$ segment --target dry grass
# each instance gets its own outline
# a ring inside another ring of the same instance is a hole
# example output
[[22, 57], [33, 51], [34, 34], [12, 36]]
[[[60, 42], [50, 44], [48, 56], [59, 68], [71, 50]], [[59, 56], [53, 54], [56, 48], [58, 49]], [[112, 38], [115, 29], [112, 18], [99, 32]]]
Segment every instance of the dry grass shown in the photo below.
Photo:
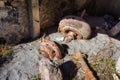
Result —
[[6, 44], [0, 44], [0, 64], [2, 64], [6, 61], [8, 61], [12, 58], [11, 54], [12, 56], [12, 50], [11, 46], [10, 46]]
[[31, 76], [29, 80], [41, 80], [40, 76], [38, 75], [34, 75], [36, 76]]
[[112, 74], [113, 75], [115, 72], [116, 74], [115, 67], [115, 60], [114, 60], [111, 58], [104, 59], [100, 58], [95, 59], [91, 64], [91, 67], [94, 69], [97, 74], [97, 76], [98, 76], [100, 80], [113, 80]]

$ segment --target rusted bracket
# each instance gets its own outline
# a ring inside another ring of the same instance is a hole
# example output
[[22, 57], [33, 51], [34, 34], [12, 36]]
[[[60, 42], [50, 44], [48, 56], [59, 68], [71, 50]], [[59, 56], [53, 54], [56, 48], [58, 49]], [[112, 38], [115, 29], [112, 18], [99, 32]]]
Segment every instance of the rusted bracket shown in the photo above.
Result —
[[33, 38], [37, 38], [40, 34], [40, 21], [39, 8], [39, 0], [28, 0], [28, 4], [29, 8], [28, 6], [29, 14], [29, 22], [30, 32], [30, 36]]
[[75, 52], [75, 57], [79, 62], [81, 64], [83, 71], [84, 69], [85, 75], [85, 80], [97, 80], [90, 69], [89, 68], [86, 62], [85, 61], [83, 55], [82, 57], [82, 53], [78, 52], [76, 54]]

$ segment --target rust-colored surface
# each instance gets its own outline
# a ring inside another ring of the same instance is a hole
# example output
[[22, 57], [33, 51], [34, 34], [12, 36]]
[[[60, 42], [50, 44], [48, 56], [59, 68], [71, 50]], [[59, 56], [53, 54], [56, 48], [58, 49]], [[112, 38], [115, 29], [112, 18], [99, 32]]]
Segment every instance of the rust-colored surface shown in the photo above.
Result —
[[88, 24], [81, 19], [81, 18], [73, 16], [71, 16], [71, 19], [68, 15], [66, 18], [66, 19], [61, 20], [59, 24], [58, 32], [62, 33], [65, 37], [66, 35], [66, 40], [69, 41], [73, 40], [74, 39], [88, 39], [90, 37], [91, 33], [91, 29], [89, 25], [90, 24]]
[[79, 62], [81, 64], [83, 71], [84, 69], [85, 76], [85, 80], [96, 80], [96, 79], [91, 71], [85, 61], [82, 55], [82, 53], [78, 52], [75, 54], [75, 57]]
[[44, 55], [46, 57], [52, 60], [54, 57], [58, 58], [58, 59], [62, 58], [62, 56], [60, 50], [56, 44], [54, 44], [56, 43], [50, 40], [44, 39], [41, 41], [40, 49], [40, 53]]

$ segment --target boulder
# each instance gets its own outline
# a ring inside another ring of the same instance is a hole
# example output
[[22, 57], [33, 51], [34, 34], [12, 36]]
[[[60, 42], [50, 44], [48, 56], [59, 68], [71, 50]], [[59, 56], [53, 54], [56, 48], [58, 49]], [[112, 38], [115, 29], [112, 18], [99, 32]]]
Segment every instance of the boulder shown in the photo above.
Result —
[[[43, 62], [41, 63], [44, 63], [43, 57], [40, 53], [39, 55], [39, 49], [40, 45], [39, 41], [35, 41], [33, 42], [28, 43], [24, 44], [21, 44], [17, 46], [13, 47], [13, 58], [9, 62], [5, 62], [4, 64], [0, 66], [0, 80], [29, 80], [32, 76], [37, 75], [41, 72], [39, 70], [41, 66], [39, 65], [40, 63], [41, 58]], [[89, 63], [92, 59], [96, 58], [96, 55], [103, 58], [108, 58], [110, 57], [116, 60], [117, 61], [120, 56], [120, 41], [112, 38], [104, 34], [99, 34], [95, 37], [89, 40], [74, 40], [68, 43], [66, 43], [61, 39], [63, 38], [62, 34], [60, 39], [60, 34], [56, 33], [50, 35], [50, 39], [57, 42], [62, 45], [64, 45], [63, 47], [67, 50], [68, 54], [72, 55], [71, 56], [75, 53], [79, 51], [84, 53], [88, 55], [88, 59]], [[69, 55], [68, 57], [64, 57], [59, 61], [53, 61], [58, 64], [56, 65], [63, 65], [61, 67], [62, 75], [69, 78], [70, 75], [72, 75], [72, 80], [75, 76], [76, 75], [70, 74], [72, 72], [70, 68], [69, 65], [70, 62], [70, 66], [74, 65], [73, 68], [74, 68], [75, 64], [73, 62], [71, 63]], [[47, 65], [53, 66], [53, 63], [47, 59], [44, 60], [47, 61], [43, 66], [47, 63], [48, 63]], [[118, 73], [119, 71], [119, 60], [116, 64], [116, 69]], [[76, 73], [74, 74], [80, 74], [79, 72], [75, 71]], [[56, 68], [55, 66], [55, 70], [56, 72]], [[58, 68], [60, 66], [56, 67]], [[70, 69], [70, 73], [69, 70], [69, 68]], [[66, 64], [64, 65], [61, 64]], [[50, 68], [51, 70], [51, 67]]]
[[41, 80], [63, 80], [63, 78], [61, 72], [59, 68], [56, 64], [52, 62], [48, 59], [46, 58], [42, 58], [39, 63], [39, 70], [40, 74], [41, 78], [40, 76]]

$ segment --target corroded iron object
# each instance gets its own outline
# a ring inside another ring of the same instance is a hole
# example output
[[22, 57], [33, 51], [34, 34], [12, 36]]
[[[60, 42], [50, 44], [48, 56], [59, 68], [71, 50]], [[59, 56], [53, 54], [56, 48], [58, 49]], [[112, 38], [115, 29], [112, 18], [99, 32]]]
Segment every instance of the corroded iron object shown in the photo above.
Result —
[[41, 55], [42, 54], [46, 57], [52, 60], [56, 57], [58, 59], [62, 58], [61, 52], [59, 48], [56, 44], [56, 43], [50, 40], [45, 39], [41, 41], [40, 50]]
[[83, 58], [82, 53], [79, 52], [75, 53], [74, 57], [75, 55], [75, 59], [77, 59], [81, 65], [82, 69], [84, 70], [85, 76], [85, 80], [96, 80], [96, 79], [92, 72], [89, 68], [89, 67], [84, 59], [84, 56]]
[[87, 23], [82, 19], [78, 17], [72, 16], [71, 17], [67, 16], [66, 18], [61, 20], [59, 24], [58, 31], [59, 32], [66, 36], [66, 41], [68, 41], [68, 42], [74, 39], [88, 39], [90, 37], [91, 33], [91, 29], [89, 24]]

